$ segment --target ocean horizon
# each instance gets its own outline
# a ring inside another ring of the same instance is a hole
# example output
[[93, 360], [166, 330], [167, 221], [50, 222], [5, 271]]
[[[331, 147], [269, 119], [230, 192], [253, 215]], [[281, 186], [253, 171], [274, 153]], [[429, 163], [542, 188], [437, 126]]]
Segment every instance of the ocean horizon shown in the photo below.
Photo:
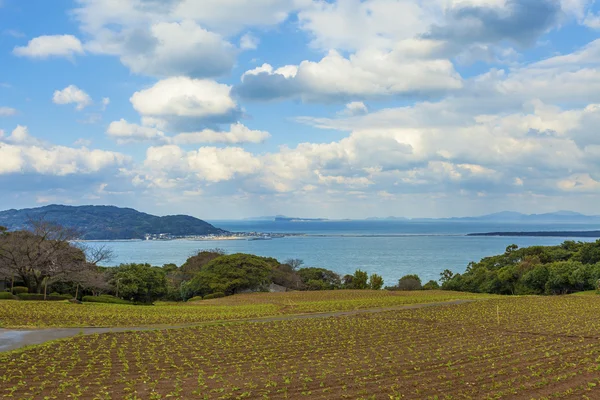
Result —
[[105, 266], [114, 266], [123, 263], [147, 263], [159, 266], [169, 263], [180, 265], [197, 251], [220, 248], [229, 253], [247, 253], [276, 258], [281, 262], [293, 257], [304, 260], [305, 266], [327, 268], [341, 275], [350, 274], [357, 269], [383, 276], [386, 285], [394, 285], [401, 276], [408, 274], [417, 274], [425, 281], [439, 279], [439, 273], [446, 269], [460, 273], [464, 272], [470, 261], [476, 262], [485, 257], [503, 253], [508, 245], [515, 244], [521, 247], [537, 245], [557, 245], [567, 240], [595, 241], [593, 238], [529, 237], [473, 237], [466, 234], [499, 231], [534, 231], [545, 230], [556, 231], [600, 229], [599, 224], [529, 224], [472, 222], [350, 221], [322, 221], [288, 222], [233, 220], [208, 221], [220, 228], [235, 232], [288, 233], [305, 235], [254, 241], [244, 240], [213, 240], [207, 241], [185, 240], [157, 241], [91, 241], [109, 247], [116, 256]]

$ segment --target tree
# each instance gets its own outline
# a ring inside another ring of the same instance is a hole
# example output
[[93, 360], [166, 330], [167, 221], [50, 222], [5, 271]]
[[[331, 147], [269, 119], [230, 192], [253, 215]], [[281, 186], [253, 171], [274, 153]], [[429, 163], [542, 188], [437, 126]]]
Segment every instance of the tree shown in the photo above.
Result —
[[368, 288], [369, 287], [368, 282], [368, 274], [365, 272], [359, 269], [357, 269], [354, 274], [353, 283], [353, 288], [356, 289], [363, 290]]
[[426, 290], [437, 290], [441, 287], [440, 286], [437, 281], [433, 280], [429, 280], [424, 286], [423, 284], [423, 289]]
[[384, 281], [382, 277], [376, 274], [372, 274], [369, 279], [369, 288], [372, 290], [379, 290], [383, 287], [384, 283]]
[[419, 276], [414, 274], [410, 275], [406, 275], [401, 278], [400, 279], [398, 285], [398, 289], [407, 291], [420, 290], [422, 289], [421, 280]]
[[189, 289], [197, 296], [204, 296], [211, 293], [221, 292], [230, 295], [237, 293], [244, 290], [258, 290], [265, 289], [271, 281], [271, 277], [273, 270], [280, 264], [274, 259], [245, 254], [239, 254], [227, 255], [219, 257], [204, 265], [189, 283]]
[[148, 264], [122, 264], [112, 272], [111, 284], [118, 289], [120, 297], [140, 303], [151, 303], [164, 295], [167, 291], [167, 282], [164, 270], [159, 267], [154, 267]]
[[453, 278], [454, 274], [451, 270], [447, 269], [444, 270], [444, 271], [440, 273], [440, 281], [442, 284], [443, 285], [447, 282], [451, 280]]
[[303, 264], [304, 266], [304, 261], [300, 259], [296, 259], [290, 258], [291, 259], [287, 259], [284, 263], [292, 268], [292, 270], [297, 271]]
[[46, 287], [48, 283], [68, 277], [69, 275], [88, 268], [91, 264], [87, 262], [85, 252], [69, 242], [78, 237], [75, 230], [41, 220], [30, 221], [31, 229], [11, 232], [4, 230], [0, 233], [0, 269], [3, 275], [15, 276], [27, 286], [31, 293], [41, 293], [42, 289]]
[[329, 290], [336, 289], [340, 288], [341, 284], [341, 280], [339, 275], [332, 271], [323, 268], [309, 267], [307, 268], [302, 268], [297, 271], [299, 275], [305, 285], [310, 281], [315, 280], [324, 282], [324, 290]]

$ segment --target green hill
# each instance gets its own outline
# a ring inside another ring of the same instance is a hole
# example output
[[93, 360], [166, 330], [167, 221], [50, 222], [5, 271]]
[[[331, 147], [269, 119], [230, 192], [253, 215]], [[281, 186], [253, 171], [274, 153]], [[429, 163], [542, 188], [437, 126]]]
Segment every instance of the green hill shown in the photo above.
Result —
[[45, 207], [17, 210], [13, 209], [0, 212], [0, 226], [4, 226], [12, 230], [27, 228], [29, 220], [43, 218], [48, 221], [56, 222], [64, 226], [78, 229], [82, 234], [82, 239], [95, 240], [143, 239], [146, 234], [154, 234], [167, 233], [174, 236], [205, 235], [212, 234], [224, 234], [228, 232], [199, 219], [184, 215], [176, 215], [160, 217], [140, 212], [130, 208], [121, 208], [113, 206], [78, 206], [50, 205]]

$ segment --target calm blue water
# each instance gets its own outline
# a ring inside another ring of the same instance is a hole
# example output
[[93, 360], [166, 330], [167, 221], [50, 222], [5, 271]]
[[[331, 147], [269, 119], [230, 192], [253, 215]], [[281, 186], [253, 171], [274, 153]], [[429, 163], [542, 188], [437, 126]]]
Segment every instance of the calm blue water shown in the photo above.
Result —
[[554, 245], [574, 239], [533, 237], [467, 237], [466, 233], [497, 231], [576, 230], [589, 230], [600, 229], [599, 225], [540, 225], [449, 222], [357, 221], [311, 222], [211, 221], [215, 226], [232, 231], [246, 231], [304, 233], [323, 236], [289, 237], [264, 241], [235, 240], [231, 241], [146, 241], [102, 242], [114, 251], [115, 255], [112, 265], [134, 262], [139, 263], [145, 262], [155, 265], [170, 263], [180, 265], [198, 249], [224, 248], [228, 253], [241, 252], [273, 257], [282, 261], [288, 258], [299, 258], [305, 260], [305, 265], [331, 269], [340, 274], [353, 273], [357, 268], [382, 275], [387, 285], [392, 285], [402, 276], [409, 273], [419, 274], [424, 281], [439, 278], [439, 273], [447, 268], [457, 272], [463, 272], [470, 261], [477, 261], [486, 256], [502, 253], [509, 244], [516, 244], [522, 247], [534, 245]]

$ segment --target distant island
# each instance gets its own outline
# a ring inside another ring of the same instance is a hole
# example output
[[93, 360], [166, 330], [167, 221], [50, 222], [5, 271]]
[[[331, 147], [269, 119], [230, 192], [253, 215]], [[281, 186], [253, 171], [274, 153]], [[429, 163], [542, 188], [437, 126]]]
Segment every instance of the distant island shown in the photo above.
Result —
[[4, 226], [11, 230], [26, 229], [29, 221], [42, 218], [48, 221], [57, 223], [66, 227], [74, 228], [81, 232], [81, 240], [102, 240], [153, 239], [166, 239], [193, 236], [227, 236], [231, 233], [218, 228], [202, 220], [186, 215], [173, 215], [160, 217], [140, 212], [130, 208], [121, 208], [113, 206], [78, 206], [51, 205], [42, 207], [18, 210], [13, 209], [0, 212], [0, 226]]
[[549, 231], [527, 232], [500, 232], [478, 233], [471, 233], [466, 236], [491, 236], [514, 237], [573, 237], [600, 238], [600, 231]]

